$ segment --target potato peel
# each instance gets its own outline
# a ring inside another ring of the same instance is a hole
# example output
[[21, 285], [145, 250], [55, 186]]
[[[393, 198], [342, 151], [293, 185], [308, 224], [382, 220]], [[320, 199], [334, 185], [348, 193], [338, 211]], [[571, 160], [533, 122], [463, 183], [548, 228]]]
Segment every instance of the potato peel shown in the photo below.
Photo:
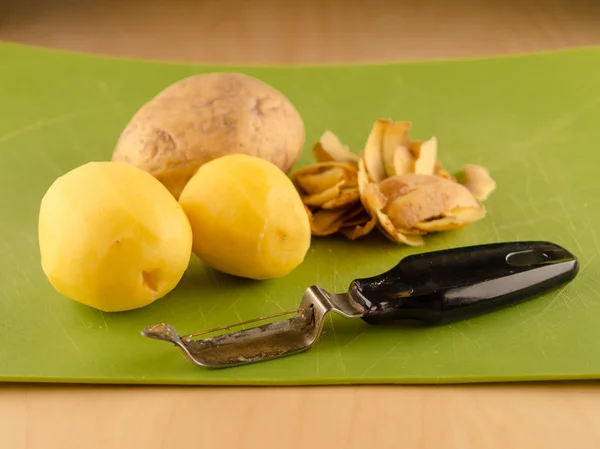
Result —
[[462, 228], [469, 224], [484, 218], [486, 214], [486, 210], [483, 206], [478, 208], [458, 208], [447, 212], [444, 217], [437, 219], [423, 222], [415, 224], [415, 228], [427, 232], [434, 232], [452, 230]]
[[383, 233], [387, 238], [395, 242], [399, 243], [403, 243], [410, 246], [420, 246], [424, 244], [423, 238], [417, 235], [411, 235], [403, 233], [397, 229], [395, 227], [387, 215], [380, 211], [378, 211], [377, 214], [380, 225], [384, 232]]
[[368, 215], [369, 214], [364, 213], [357, 217], [346, 221], [342, 224], [342, 228], [357, 227], [362, 226], [368, 223], [371, 219]]
[[344, 226], [350, 226], [355, 225], [352, 223], [360, 224], [363, 222], [367, 222], [370, 218], [363, 206], [359, 204], [349, 209], [345, 216]]
[[423, 243], [422, 239], [409, 237], [405, 235], [395, 227], [389, 218], [383, 211], [388, 200], [384, 194], [382, 193], [377, 184], [371, 183], [366, 187], [364, 196], [367, 207], [371, 216], [376, 219], [376, 223], [381, 232], [387, 237], [393, 241], [406, 244], [412, 246], [417, 246]]
[[348, 163], [336, 162], [320, 162], [300, 169], [293, 174], [291, 179], [304, 193], [309, 195], [321, 193], [326, 190], [338, 184], [339, 182], [344, 181], [345, 185], [354, 186], [357, 184], [357, 171], [356, 167]]
[[336, 199], [340, 194], [340, 186], [344, 184], [343, 180], [333, 186], [322, 191], [321, 192], [312, 194], [313, 195], [302, 196], [302, 200], [306, 206], [316, 206], [323, 207], [324, 204], [328, 204], [332, 201]]
[[452, 176], [442, 165], [438, 160], [435, 164], [434, 170], [434, 174], [436, 175], [452, 181], [456, 181], [455, 177]]
[[412, 125], [411, 122], [405, 121], [388, 123], [383, 133], [382, 140], [381, 155], [383, 162], [385, 172], [387, 176], [393, 176], [397, 174], [395, 165], [396, 155], [397, 151], [401, 153], [407, 151], [407, 148], [410, 143], [410, 129]]
[[393, 161], [393, 175], [403, 175], [409, 173], [413, 171], [415, 166], [415, 160], [413, 154], [408, 147], [404, 146], [398, 146], [394, 152]]
[[343, 188], [338, 191], [335, 196], [320, 205], [324, 209], [336, 209], [350, 205], [354, 205], [359, 202], [360, 198], [359, 190], [356, 186], [351, 188]]
[[367, 175], [370, 181], [379, 182], [385, 179], [386, 175], [382, 153], [382, 147], [384, 134], [386, 129], [390, 122], [389, 120], [378, 119], [374, 124], [365, 144], [364, 155], [364, 161]]
[[414, 173], [419, 174], [424, 174], [429, 175], [434, 173], [435, 166], [437, 159], [437, 140], [434, 136], [432, 138], [421, 144], [419, 149], [419, 153], [415, 162], [414, 167]]
[[374, 217], [369, 220], [363, 225], [357, 225], [353, 227], [345, 227], [340, 229], [340, 232], [350, 240], [355, 240], [364, 236], [370, 233], [375, 227], [377, 222], [376, 217]]
[[357, 163], [359, 158], [359, 156], [351, 152], [347, 146], [343, 145], [337, 136], [332, 131], [326, 130], [318, 142], [312, 147], [312, 152], [314, 159], [318, 162], [332, 162], [330, 161]]
[[338, 232], [343, 222], [343, 218], [344, 210], [320, 210], [316, 212], [309, 211], [310, 215], [309, 215], [312, 234], [316, 236], [325, 236], [334, 234]]
[[469, 164], [463, 167], [463, 173], [465, 180], [462, 182], [478, 201], [483, 202], [488, 199], [489, 195], [496, 189], [496, 182], [491, 177], [488, 170], [482, 166]]
[[[410, 230], [414, 228], [417, 224], [443, 216], [449, 211], [458, 208], [473, 208], [477, 209], [481, 207], [467, 188], [462, 185], [434, 175], [407, 174], [401, 177], [388, 178], [381, 184], [399, 184], [394, 190], [400, 192], [408, 192], [394, 197], [388, 197], [388, 205], [385, 211], [397, 228]], [[393, 190], [384, 185], [383, 190], [389, 192]]]
[[357, 156], [330, 131], [326, 131], [311, 150], [316, 163], [297, 171], [292, 178], [299, 191], [309, 214], [313, 235], [328, 235], [339, 233], [352, 241], [369, 234], [375, 228], [391, 241], [411, 246], [419, 246], [425, 243], [423, 236], [429, 233], [459, 229], [484, 218], [488, 212], [482, 204], [496, 188], [496, 184], [485, 167], [469, 164], [463, 167], [463, 178], [460, 182], [446, 170], [438, 158], [438, 141], [435, 136], [425, 141], [410, 139], [411, 122], [379, 119], [374, 122], [366, 141], [363, 151]]

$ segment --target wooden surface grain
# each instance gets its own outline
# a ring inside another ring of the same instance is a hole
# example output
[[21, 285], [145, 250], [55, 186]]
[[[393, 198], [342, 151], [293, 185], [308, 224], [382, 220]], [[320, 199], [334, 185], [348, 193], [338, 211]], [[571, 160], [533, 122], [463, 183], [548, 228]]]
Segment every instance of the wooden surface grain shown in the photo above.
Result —
[[553, 449], [578, 448], [597, 448], [600, 441], [600, 390], [592, 386], [576, 385], [528, 386], [520, 385], [511, 387], [495, 386], [394, 387], [228, 388], [146, 387], [0, 387], [0, 432], [3, 449], [34, 448], [55, 449], [74, 448], [162, 449], [197, 448], [262, 448], [299, 449], [324, 448], [365, 449], [369, 447], [380, 449], [500, 448]]
[[305, 0], [301, 1], [263, 0], [8, 0], [0, 26], [0, 39], [115, 55], [187, 61], [251, 63], [310, 63], [348, 61], [379, 61], [504, 54], [570, 47], [600, 43], [600, 3], [596, 0], [425, 0], [413, 1], [391, 0]]
[[[600, 447], [600, 389], [595, 382], [589, 383], [452, 386], [380, 386], [289, 388], [248, 388], [1, 385], [0, 390], [0, 440], [6, 449], [80, 449], [247, 448], [365, 448], [476, 448], [480, 449], [513, 448], [544, 449], [574, 447], [579, 449]], [[462, 1], [306, 0], [301, 2], [256, 0], [252, 1], [230, 0], [213, 1], [17, 0], [0, 2], [0, 39], [44, 46], [122, 56], [201, 62], [297, 64], [348, 61], [380, 61], [494, 55], [600, 44], [600, 1]]]

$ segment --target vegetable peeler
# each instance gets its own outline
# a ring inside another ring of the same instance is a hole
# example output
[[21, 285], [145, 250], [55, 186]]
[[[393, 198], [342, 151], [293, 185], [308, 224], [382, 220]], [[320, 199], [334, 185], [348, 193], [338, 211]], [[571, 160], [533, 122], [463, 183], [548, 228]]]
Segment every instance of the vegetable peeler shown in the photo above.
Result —
[[[471, 318], [519, 303], [570, 282], [578, 274], [579, 266], [577, 258], [565, 249], [553, 243], [541, 241], [525, 241], [487, 244], [422, 253], [405, 257], [395, 266], [382, 274], [352, 281], [347, 293], [331, 293], [318, 286], [311, 286], [305, 291], [298, 309], [184, 336], [180, 336], [171, 325], [163, 323], [144, 328], [142, 336], [174, 343], [191, 362], [203, 367], [222, 368], [275, 359], [307, 350], [319, 339], [326, 314], [332, 311], [348, 318], [359, 318], [372, 325], [407, 320], [420, 322], [426, 325], [440, 325]], [[196, 337], [252, 323], [256, 323], [287, 315], [292, 317], [234, 332], [200, 339]]]

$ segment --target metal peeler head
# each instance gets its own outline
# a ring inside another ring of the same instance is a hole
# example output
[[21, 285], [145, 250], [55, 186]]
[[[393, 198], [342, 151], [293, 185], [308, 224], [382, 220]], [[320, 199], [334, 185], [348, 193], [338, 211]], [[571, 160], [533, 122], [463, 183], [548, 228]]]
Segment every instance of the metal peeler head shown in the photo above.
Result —
[[[317, 341], [322, 331], [325, 315], [332, 310], [347, 317], [360, 317], [365, 312], [346, 294], [332, 294], [317, 286], [312, 286], [305, 291], [299, 308], [295, 310], [182, 336], [170, 325], [165, 323], [156, 324], [146, 328], [141, 332], [144, 337], [170, 342], [179, 348], [188, 359], [199, 366], [217, 368], [229, 367], [278, 358], [307, 350]], [[194, 338], [252, 323], [256, 323], [291, 314], [291, 318], [283, 319], [266, 324], [258, 325], [242, 330], [199, 339]]]

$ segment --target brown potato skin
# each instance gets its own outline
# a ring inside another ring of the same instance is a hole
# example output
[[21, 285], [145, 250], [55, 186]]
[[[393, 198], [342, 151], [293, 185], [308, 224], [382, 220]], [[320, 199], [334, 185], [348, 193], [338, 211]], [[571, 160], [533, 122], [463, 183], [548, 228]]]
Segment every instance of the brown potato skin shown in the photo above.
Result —
[[240, 153], [267, 159], [287, 174], [300, 157], [305, 141], [305, 132], [303, 120], [293, 104], [279, 91], [258, 79], [241, 73], [214, 72], [185, 78], [165, 88], [136, 112], [121, 134], [113, 152], [112, 160], [132, 164], [154, 175], [178, 198], [184, 186], [202, 164], [219, 157], [230, 154]]

